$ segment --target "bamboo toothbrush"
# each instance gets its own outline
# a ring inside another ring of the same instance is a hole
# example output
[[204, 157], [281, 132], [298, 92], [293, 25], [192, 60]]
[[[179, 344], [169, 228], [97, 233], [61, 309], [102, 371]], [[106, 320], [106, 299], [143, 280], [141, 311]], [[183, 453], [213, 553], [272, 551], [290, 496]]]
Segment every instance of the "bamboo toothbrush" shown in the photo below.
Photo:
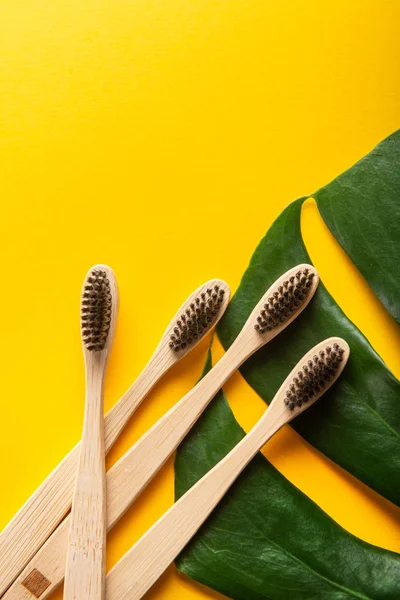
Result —
[[[231, 375], [247, 358], [277, 335], [297, 317], [310, 301], [318, 285], [318, 276], [314, 268], [309, 265], [300, 265], [291, 269], [277, 280], [267, 291], [253, 310], [235, 341], [223, 357], [205, 377], [185, 396], [173, 407], [128, 451], [108, 473], [107, 496], [108, 518], [108, 528], [112, 527], [132, 503], [170, 456], [213, 397]], [[47, 597], [63, 579], [63, 570], [66, 548], [66, 519], [58, 528], [43, 547], [29, 563], [4, 598], [4, 600], [24, 599], [25, 588], [32, 590], [32, 581], [40, 580], [42, 584], [41, 593], [36, 596], [42, 600]]]
[[283, 426], [309, 407], [336, 381], [346, 364], [349, 354], [349, 348], [346, 342], [340, 338], [330, 338], [320, 343], [307, 353], [291, 372], [279, 389], [265, 413], [254, 427], [224, 458], [177, 501], [124, 556], [109, 573], [106, 586], [107, 600], [139, 600], [160, 576], [190, 540], [249, 462], [273, 435]]
[[112, 270], [105, 265], [97, 265], [90, 270], [85, 280], [81, 302], [81, 330], [86, 372], [86, 389], [85, 412], [82, 438], [71, 513], [68, 551], [66, 564], [64, 600], [103, 600], [105, 588], [106, 503], [106, 483], [104, 433], [104, 378], [115, 329], [118, 300], [116, 280]]
[[[144, 398], [167, 371], [196, 346], [199, 342], [217, 323], [228, 305], [230, 294], [229, 288], [225, 282], [215, 279], [204, 284], [192, 293], [178, 311], [163, 335], [160, 342], [145, 368], [136, 380], [122, 397], [107, 414], [105, 420], [105, 446], [106, 452], [110, 449], [120, 433]], [[2, 596], [66, 515], [70, 507], [79, 454], [79, 443], [70, 452], [34, 493], [0, 534], [0, 597]], [[34, 571], [26, 584], [28, 589], [35, 597], [48, 583]]]

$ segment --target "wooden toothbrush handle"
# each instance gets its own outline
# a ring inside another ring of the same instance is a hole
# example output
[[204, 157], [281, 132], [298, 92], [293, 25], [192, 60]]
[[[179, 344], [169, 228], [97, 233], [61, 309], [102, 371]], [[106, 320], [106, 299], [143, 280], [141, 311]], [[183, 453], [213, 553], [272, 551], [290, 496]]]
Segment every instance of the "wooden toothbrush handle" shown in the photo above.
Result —
[[[107, 496], [108, 530], [116, 523], [169, 457], [218, 390], [250, 351], [244, 343], [239, 350], [237, 345], [232, 348], [197, 385], [180, 401], [169, 410], [112, 468], [107, 475]], [[24, 600], [26, 592], [24, 588], [40, 590], [37, 597], [43, 600], [62, 582], [67, 548], [67, 531], [69, 518], [67, 517], [27, 565], [5, 595], [3, 600]]]
[[101, 364], [94, 357], [93, 366], [90, 361], [88, 370], [84, 425], [70, 521], [70, 527], [65, 576], [64, 600], [103, 600], [105, 587], [106, 512], [106, 487], [103, 401]]
[[[81, 444], [79, 442], [49, 475], [21, 508], [0, 534], [0, 598], [23, 570], [30, 560], [46, 541], [65, 516], [70, 508]], [[160, 378], [168, 371], [172, 364], [171, 355], [164, 352], [158, 352], [152, 358], [145, 369], [134, 383], [114, 407], [107, 413], [105, 421], [105, 431], [106, 451], [109, 450], [135, 410]], [[44, 586], [40, 585], [39, 590]]]
[[[248, 351], [243, 345], [234, 343], [229, 350], [205, 377], [146, 432], [134, 445], [125, 456], [115, 467], [110, 481], [116, 482], [110, 488], [108, 496], [110, 513], [117, 519], [141, 493], [173, 453], [203, 412], [215, 395], [225, 382], [247, 357]], [[119, 491], [122, 485], [123, 491]]]
[[139, 600], [160, 576], [182, 550], [204, 522], [242, 471], [263, 445], [283, 424], [282, 419], [272, 420], [263, 417], [247, 436], [240, 441], [229, 454], [182, 496], [124, 556], [108, 574], [106, 582], [106, 592], [107, 600]]

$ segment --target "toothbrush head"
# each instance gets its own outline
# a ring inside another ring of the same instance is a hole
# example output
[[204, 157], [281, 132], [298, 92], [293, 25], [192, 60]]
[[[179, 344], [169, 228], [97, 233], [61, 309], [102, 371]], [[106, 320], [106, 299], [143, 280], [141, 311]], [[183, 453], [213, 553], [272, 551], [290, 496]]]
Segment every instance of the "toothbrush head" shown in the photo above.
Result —
[[313, 295], [317, 287], [319, 278], [316, 269], [310, 265], [299, 265], [286, 273], [273, 284], [264, 297], [265, 302], [262, 303], [254, 328], [261, 334], [283, 328], [304, 309]]
[[284, 383], [285, 392], [284, 397], [284, 404], [292, 411], [299, 409], [305, 404], [313, 402], [319, 398], [336, 380], [341, 373], [349, 357], [350, 350], [348, 344], [342, 338], [329, 338], [316, 346], [300, 361]]
[[221, 280], [213, 280], [204, 285], [191, 295], [187, 301], [181, 308], [177, 316], [170, 326], [169, 331], [169, 346], [173, 352], [177, 354], [187, 350], [199, 341], [207, 333], [213, 328], [221, 317], [229, 301], [230, 292], [229, 288], [225, 282]]
[[112, 319], [112, 295], [109, 278], [106, 270], [98, 266], [91, 270], [85, 280], [83, 290], [81, 304], [81, 334], [83, 343], [87, 350], [91, 352], [98, 352], [104, 349], [110, 331]]

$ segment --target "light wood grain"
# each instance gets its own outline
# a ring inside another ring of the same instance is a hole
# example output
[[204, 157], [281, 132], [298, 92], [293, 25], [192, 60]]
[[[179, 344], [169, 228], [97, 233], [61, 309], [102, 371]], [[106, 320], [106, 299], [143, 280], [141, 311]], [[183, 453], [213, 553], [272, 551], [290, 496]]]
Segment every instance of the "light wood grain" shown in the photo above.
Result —
[[[247, 358], [285, 329], [304, 309], [310, 301], [318, 285], [318, 276], [314, 268], [307, 265], [298, 265], [280, 277], [267, 291], [253, 310], [237, 338], [223, 357], [195, 387], [174, 406], [128, 451], [108, 473], [107, 486], [108, 528], [112, 527], [147, 485], [177, 447], [216, 393]], [[315, 275], [309, 294], [291, 318], [271, 331], [261, 334], [254, 329], [258, 316], [266, 301], [279, 286], [294, 273], [303, 268], [309, 268]], [[55, 532], [48, 542], [26, 567], [21, 575], [10, 589], [3, 600], [15, 600], [22, 597], [21, 582], [33, 569], [37, 569], [51, 581], [51, 586], [39, 597], [44, 600], [63, 579], [63, 566], [65, 558], [64, 525], [62, 524]]]
[[84, 425], [70, 520], [70, 529], [65, 574], [64, 600], [104, 600], [106, 536], [106, 500], [105, 469], [103, 389], [102, 383], [104, 369], [97, 356], [88, 364], [86, 405]]
[[105, 265], [97, 265], [88, 272], [82, 294], [83, 301], [86, 283], [92, 279], [94, 273], [100, 271], [106, 275], [111, 295], [111, 321], [105, 345], [101, 350], [90, 350], [83, 340], [86, 374], [86, 393], [84, 423], [71, 513], [65, 577], [64, 600], [103, 600], [105, 592], [106, 519], [106, 483], [104, 429], [104, 378], [112, 343], [114, 338], [118, 307], [118, 293], [116, 281], [113, 271]]
[[[115, 566], [107, 577], [106, 596], [108, 600], [140, 600], [147, 591], [182, 550], [206, 519], [239, 475], [254, 456], [279, 429], [313, 404], [336, 380], [345, 366], [349, 353], [349, 348], [346, 342], [340, 338], [329, 338], [316, 346], [298, 363], [282, 385], [264, 414], [250, 432], [236, 445], [232, 451], [201, 479], [165, 513]], [[336, 375], [329, 383], [324, 390], [306, 403], [291, 410], [285, 404], [286, 392], [297, 373], [307, 361], [326, 347], [338, 343], [345, 351], [342, 361]]]
[[[70, 508], [79, 454], [80, 443], [76, 445], [27, 501], [6, 527], [0, 534], [0, 598], [67, 514]], [[177, 353], [173, 352], [169, 346], [170, 337], [179, 317], [202, 292], [218, 284], [225, 292], [224, 301], [211, 327], [205, 331], [205, 335], [215, 326], [229, 303], [230, 291], [226, 283], [216, 278], [197, 288], [187, 299], [179, 309], [165, 331], [156, 349], [145, 368], [136, 380], [122, 397], [107, 414], [105, 420], [105, 451], [109, 450], [135, 411], [154, 386], [167, 371], [197, 345], [200, 339]]]

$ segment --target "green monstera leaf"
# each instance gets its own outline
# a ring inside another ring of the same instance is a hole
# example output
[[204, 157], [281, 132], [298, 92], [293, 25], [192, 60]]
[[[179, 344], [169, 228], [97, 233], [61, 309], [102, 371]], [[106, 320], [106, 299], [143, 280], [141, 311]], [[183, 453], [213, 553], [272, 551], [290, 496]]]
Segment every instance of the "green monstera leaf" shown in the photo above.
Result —
[[400, 296], [399, 292], [400, 270], [400, 234], [399, 230], [400, 216], [400, 130], [386, 139], [362, 160], [314, 195], [321, 215], [336, 238], [353, 261], [392, 316], [400, 323]]
[[[289, 599], [399, 598], [400, 559], [398, 555], [370, 546], [345, 532], [260, 456], [253, 461], [180, 558], [177, 565], [188, 575], [235, 599]], [[344, 314], [321, 282], [314, 299], [307, 309], [287, 330], [246, 362], [241, 371], [246, 380], [266, 402], [270, 401], [287, 373], [310, 347], [332, 334], [344, 337], [351, 346], [351, 358], [341, 378], [327, 394], [323, 403], [317, 403], [293, 422], [293, 428], [328, 457], [395, 504], [400, 505], [400, 384], [362, 334]], [[381, 300], [397, 320], [400, 314], [398, 286], [400, 271], [398, 260], [400, 245], [400, 131], [388, 138], [356, 165], [314, 195], [323, 218]], [[311, 262], [301, 236], [300, 219], [304, 198], [291, 203], [277, 219], [257, 248], [239, 288], [217, 330], [225, 349], [232, 343], [259, 298], [280, 274], [299, 262]], [[215, 464], [244, 435], [221, 394], [179, 449], [176, 462], [176, 489], [178, 496]]]

